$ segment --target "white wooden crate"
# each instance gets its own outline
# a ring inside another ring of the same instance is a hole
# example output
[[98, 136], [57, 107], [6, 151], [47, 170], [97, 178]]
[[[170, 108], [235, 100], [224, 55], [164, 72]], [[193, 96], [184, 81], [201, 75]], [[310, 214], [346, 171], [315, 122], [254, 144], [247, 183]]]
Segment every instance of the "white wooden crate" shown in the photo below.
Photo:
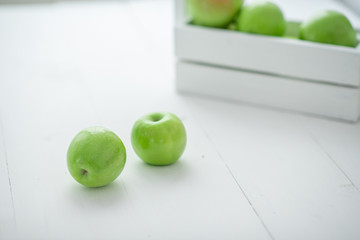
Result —
[[356, 122], [359, 116], [360, 104], [360, 45], [354, 48], [315, 43], [293, 39], [248, 34], [230, 30], [210, 28], [190, 25], [185, 12], [184, 1], [176, 1], [175, 51], [178, 59], [176, 80], [179, 91], [211, 96], [296, 111]]

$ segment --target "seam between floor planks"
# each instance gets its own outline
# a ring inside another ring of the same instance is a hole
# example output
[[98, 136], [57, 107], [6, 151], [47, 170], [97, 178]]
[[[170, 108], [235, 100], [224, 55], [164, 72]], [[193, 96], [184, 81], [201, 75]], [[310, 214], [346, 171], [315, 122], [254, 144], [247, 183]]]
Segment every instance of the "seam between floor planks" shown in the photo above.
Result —
[[206, 131], [198, 121], [198, 120], [189, 108], [188, 107], [188, 112], [192, 114], [193, 120], [197, 122], [201, 129], [204, 134], [209, 141], [209, 142], [213, 147], [216, 153], [222, 162], [240, 190], [249, 204], [252, 210], [269, 236], [271, 240], [275, 240], [275, 238], [263, 219], [255, 208], [255, 207], [243, 189], [243, 188], [234, 175], [232, 171], [229, 166], [220, 153], [215, 145], [215, 144]]
[[309, 132], [307, 132], [308, 134], [315, 143], [327, 157], [335, 166], [346, 178], [350, 183], [353, 188], [358, 192], [360, 192], [359, 188], [358, 188], [347, 174], [340, 166], [336, 161], [328, 152], [318, 140], [314, 135]]
[[231, 170], [229, 166], [224, 159], [216, 147], [214, 143], [204, 129], [202, 129], [207, 138], [211, 144], [212, 145], [213, 145], [215, 151], [221, 160], [224, 164], [226, 168], [235, 182], [246, 199], [257, 217], [260, 221], [262, 225], [266, 231], [269, 235], [272, 240], [276, 240], [275, 239], [273, 235], [258, 212], [243, 189]]
[[16, 219], [14, 202], [12, 185], [11, 182], [10, 172], [9, 167], [7, 153], [5, 141], [4, 134], [3, 135], [4, 130], [1, 113], [0, 111], [0, 135], [1, 141], [0, 143], [3, 150], [4, 161], [5, 163], [8, 180], [11, 200], [12, 213], [14, 221], [15, 228], [16, 230]]

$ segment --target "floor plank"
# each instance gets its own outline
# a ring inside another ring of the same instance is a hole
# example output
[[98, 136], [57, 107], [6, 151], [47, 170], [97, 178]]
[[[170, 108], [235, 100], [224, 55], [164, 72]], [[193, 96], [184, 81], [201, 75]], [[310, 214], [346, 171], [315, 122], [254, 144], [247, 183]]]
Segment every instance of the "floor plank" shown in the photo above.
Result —
[[[325, 121], [284, 113], [274, 113], [269, 110], [258, 109], [210, 100], [203, 100], [187, 97], [193, 112], [212, 142], [219, 155], [227, 164], [248, 198], [276, 239], [356, 239], [360, 238], [360, 232], [356, 224], [360, 219], [360, 192], [352, 186], [350, 179], [343, 173], [329, 156], [305, 129], [304, 124], [308, 129], [312, 122], [319, 123]], [[326, 131], [330, 132], [339, 123], [328, 121]], [[347, 149], [347, 143], [338, 143], [338, 149]], [[359, 129], [359, 125], [348, 126], [356, 133]], [[358, 134], [355, 142], [360, 139]], [[346, 154], [341, 157], [346, 159]], [[303, 121], [297, 121], [298, 117]]]
[[[43, 4], [28, 6], [15, 6], [0, 10], [0, 28], [6, 37], [0, 40], [0, 51], [4, 53], [0, 58], [1, 67], [0, 76], [0, 104], [2, 112], [7, 155], [11, 174], [18, 239], [119, 239], [188, 239], [195, 238], [218, 239], [224, 237], [228, 239], [272, 239], [231, 175], [193, 118], [182, 98], [176, 95], [168, 72], [164, 72], [160, 57], [154, 57], [146, 42], [148, 38], [141, 35], [129, 18], [128, 2], [95, 3], [79, 3]], [[124, 171], [114, 183], [105, 188], [87, 189], [75, 182], [68, 173], [66, 163], [66, 152], [71, 139], [78, 131], [91, 125], [102, 125], [116, 132], [123, 140], [128, 152], [128, 160]], [[175, 112], [182, 118], [188, 133], [188, 147], [181, 160], [176, 164], [162, 168], [151, 167], [141, 162], [132, 151], [130, 143], [130, 132], [133, 122], [145, 112], [163, 110]], [[5, 20], [16, 21], [10, 26], [5, 24]]]
[[360, 177], [359, 173], [360, 165], [359, 158], [360, 160], [360, 131], [359, 122], [354, 124], [340, 123], [342, 122], [336, 123], [325, 121], [311, 121], [311, 124], [305, 124], [305, 128], [314, 140], [324, 152], [334, 163], [344, 175], [348, 178], [351, 183], [348, 187], [355, 188], [358, 192], [360, 188]]

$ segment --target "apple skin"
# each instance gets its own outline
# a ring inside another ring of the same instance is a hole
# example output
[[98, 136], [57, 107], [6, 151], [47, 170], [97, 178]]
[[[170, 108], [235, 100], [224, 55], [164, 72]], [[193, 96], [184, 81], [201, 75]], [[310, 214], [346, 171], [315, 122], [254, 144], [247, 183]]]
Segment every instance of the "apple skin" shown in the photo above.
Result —
[[154, 112], [143, 116], [134, 123], [131, 134], [131, 143], [136, 154], [145, 162], [151, 165], [168, 165], [177, 161], [184, 152], [187, 140], [185, 128], [181, 120], [174, 114], [167, 112]]
[[67, 156], [67, 164], [70, 173], [75, 180], [86, 187], [99, 187], [104, 186], [114, 181], [121, 174], [126, 162], [126, 150], [124, 145], [120, 138], [113, 132], [103, 127], [89, 127], [79, 132], [72, 141], [68, 149]]
[[357, 43], [356, 33], [349, 20], [342, 14], [336, 11], [331, 10], [327, 10], [319, 13], [315, 15], [306, 21], [301, 24], [300, 31], [300, 39], [316, 42], [330, 44], [346, 46], [351, 47], [356, 47]]
[[241, 11], [237, 20], [237, 26], [238, 30], [243, 32], [259, 34], [266, 35], [279, 36], [283, 36], [285, 32], [286, 28], [286, 22], [282, 12], [280, 8], [275, 4], [271, 2], [267, 1], [257, 1], [244, 6]]
[[230, 23], [237, 15], [243, 3], [243, 0], [186, 0], [186, 8], [194, 24], [199, 25], [211, 27], [223, 28], [227, 27]]

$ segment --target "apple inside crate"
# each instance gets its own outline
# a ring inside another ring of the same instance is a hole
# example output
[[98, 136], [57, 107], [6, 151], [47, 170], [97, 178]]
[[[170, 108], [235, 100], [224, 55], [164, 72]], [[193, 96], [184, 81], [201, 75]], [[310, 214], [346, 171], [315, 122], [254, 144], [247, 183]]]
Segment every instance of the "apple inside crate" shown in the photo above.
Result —
[[[176, 73], [176, 86], [178, 91], [247, 103], [283, 109], [349, 121], [357, 121], [360, 111], [360, 44], [355, 48], [316, 43], [283, 37], [277, 37], [249, 34], [227, 29], [217, 29], [192, 25], [187, 17], [185, 12], [184, 1], [176, 1], [175, 52], [177, 58]], [[294, 22], [288, 22], [286, 36], [297, 36], [300, 23]]]

